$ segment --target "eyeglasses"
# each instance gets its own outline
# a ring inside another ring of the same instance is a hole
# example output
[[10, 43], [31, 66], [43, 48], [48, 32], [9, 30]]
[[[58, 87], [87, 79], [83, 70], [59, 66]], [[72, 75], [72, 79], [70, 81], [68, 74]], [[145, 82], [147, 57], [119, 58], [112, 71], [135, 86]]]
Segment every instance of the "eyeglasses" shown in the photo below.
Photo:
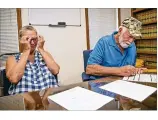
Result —
[[[34, 41], [34, 42], [38, 41], [38, 38], [36, 37], [33, 38], [32, 37], [30, 41]], [[28, 37], [27, 40], [29, 39]]]
[[31, 41], [35, 41], [34, 42], [39, 40], [37, 39], [39, 38], [32, 38]]

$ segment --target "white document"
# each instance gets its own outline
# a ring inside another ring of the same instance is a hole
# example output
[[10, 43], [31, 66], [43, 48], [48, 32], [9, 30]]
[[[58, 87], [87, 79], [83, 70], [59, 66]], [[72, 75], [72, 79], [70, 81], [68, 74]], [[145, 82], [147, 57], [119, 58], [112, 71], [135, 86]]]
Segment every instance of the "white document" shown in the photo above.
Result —
[[48, 98], [53, 101], [60, 105], [68, 110], [96, 110], [100, 108], [114, 99], [114, 98], [109, 97], [92, 91], [88, 90], [84, 88], [79, 87], [75, 87], [75, 88], [70, 89], [60, 93], [53, 95], [49, 96]]
[[151, 78], [152, 76], [152, 81], [156, 83], [157, 83], [157, 75], [152, 75]]
[[1, 66], [3, 67], [0, 67], [0, 70], [4, 70], [5, 68], [5, 66]]
[[135, 77], [134, 81], [140, 81], [140, 74], [136, 74]]
[[116, 80], [118, 81], [115, 81], [100, 87], [102, 89], [110, 91], [123, 96], [126, 97], [130, 98], [134, 100], [136, 100], [140, 102], [141, 102], [157, 90], [156, 88], [152, 87], [139, 84], [125, 81], [121, 80]]
[[157, 75], [155, 74], [136, 74], [135, 76], [125, 77], [124, 76], [123, 80], [130, 81], [144, 82], [158, 83], [157, 82]]

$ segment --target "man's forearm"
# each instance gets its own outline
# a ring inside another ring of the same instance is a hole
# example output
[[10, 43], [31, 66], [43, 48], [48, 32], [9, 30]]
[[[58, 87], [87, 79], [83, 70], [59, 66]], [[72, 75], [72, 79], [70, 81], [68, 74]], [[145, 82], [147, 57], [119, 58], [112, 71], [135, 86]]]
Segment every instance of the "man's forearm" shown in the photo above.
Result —
[[52, 57], [45, 51], [43, 49], [39, 49], [39, 51], [41, 54], [46, 64], [49, 69], [55, 76], [56, 73], [57, 75], [59, 71], [59, 67]]
[[117, 67], [106, 67], [99, 65], [88, 65], [86, 69], [86, 74], [94, 75], [99, 76], [114, 75], [119, 75], [119, 68]]

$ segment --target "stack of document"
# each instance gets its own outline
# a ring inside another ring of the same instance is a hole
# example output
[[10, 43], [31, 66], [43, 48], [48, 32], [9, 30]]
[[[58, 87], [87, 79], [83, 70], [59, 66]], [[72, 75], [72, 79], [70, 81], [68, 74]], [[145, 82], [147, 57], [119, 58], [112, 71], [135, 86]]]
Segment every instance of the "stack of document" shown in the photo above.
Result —
[[3, 67], [0, 67], [0, 70], [4, 70], [5, 68], [5, 66], [1, 66]]
[[100, 108], [108, 103], [114, 99], [114, 98], [103, 95], [86, 89], [84, 88], [79, 87], [75, 87], [75, 88], [70, 89], [54, 95], [49, 96], [48, 99], [49, 99], [60, 105], [68, 110], [96, 110]]
[[157, 75], [155, 74], [136, 74], [135, 76], [125, 77], [124, 76], [123, 80], [130, 81], [143, 82], [157, 83]]

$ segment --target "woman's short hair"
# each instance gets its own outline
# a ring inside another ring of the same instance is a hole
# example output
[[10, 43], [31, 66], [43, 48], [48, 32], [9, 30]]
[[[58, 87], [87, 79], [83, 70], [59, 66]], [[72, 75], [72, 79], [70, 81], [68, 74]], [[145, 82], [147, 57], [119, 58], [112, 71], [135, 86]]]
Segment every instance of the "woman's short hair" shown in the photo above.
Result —
[[24, 26], [20, 29], [19, 34], [19, 39], [21, 39], [25, 31], [30, 30], [31, 31], [35, 31], [37, 35], [37, 31], [33, 26], [29, 25], [26, 25], [28, 26]]

